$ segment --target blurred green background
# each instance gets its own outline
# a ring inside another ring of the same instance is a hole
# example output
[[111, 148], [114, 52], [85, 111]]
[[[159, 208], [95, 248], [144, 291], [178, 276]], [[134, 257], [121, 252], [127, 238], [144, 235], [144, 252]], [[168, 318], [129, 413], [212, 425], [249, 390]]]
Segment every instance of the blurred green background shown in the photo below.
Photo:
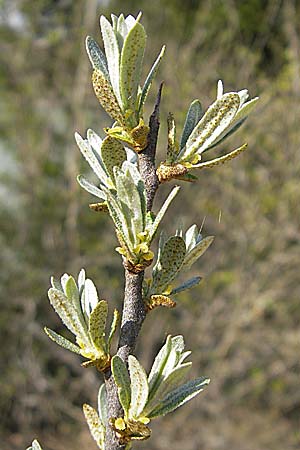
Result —
[[[170, 209], [163, 227], [172, 232], [181, 220], [185, 227], [205, 220], [204, 234], [216, 235], [215, 242], [193, 271], [205, 277], [199, 287], [178, 297], [178, 307], [173, 310], [158, 309], [151, 314], [144, 325], [137, 353], [147, 368], [168, 333], [184, 333], [188, 350], [193, 350], [194, 374], [211, 376], [210, 387], [195, 400], [171, 415], [154, 423], [152, 439], [140, 445], [147, 450], [289, 450], [300, 448], [300, 388], [299, 378], [300, 312], [299, 292], [300, 240], [300, 40], [300, 2], [295, 0], [184, 0], [97, 0], [1, 0], [0, 5], [0, 162], [0, 234], [1, 256], [0, 282], [1, 304], [0, 327], [1, 349], [0, 376], [1, 450], [23, 449], [37, 436], [45, 450], [80, 449], [96, 448], [84, 423], [81, 406], [85, 401], [95, 406], [100, 377], [95, 371], [80, 368], [78, 357], [55, 346], [43, 333], [44, 324], [61, 332], [62, 326], [49, 304], [46, 295], [50, 274], [77, 273], [83, 265], [97, 285], [101, 297], [109, 300], [112, 305], [122, 305], [123, 276], [119, 256], [113, 251], [116, 241], [109, 218], [88, 210], [89, 195], [78, 188], [76, 174], [90, 171], [81, 159], [73, 137], [75, 129], [83, 135], [88, 127], [100, 133], [110, 122], [93, 95], [90, 80], [90, 66], [84, 48], [84, 36], [91, 33], [100, 43], [99, 14], [136, 13], [141, 9], [148, 36], [145, 73], [164, 42], [167, 46], [167, 52], [151, 94], [145, 116], [148, 120], [160, 79], [165, 81], [161, 115], [161, 135], [158, 159], [163, 159], [166, 140], [166, 117], [169, 110], [173, 112], [181, 129], [189, 101], [199, 97], [205, 108], [216, 98], [216, 81], [223, 78], [226, 91], [249, 88], [251, 96], [260, 95], [261, 100], [257, 109], [244, 126], [221, 150], [230, 150], [247, 140], [250, 150], [230, 164], [209, 171], [201, 171], [197, 184], [185, 186]], [[160, 189], [156, 206], [171, 188], [170, 184]]]

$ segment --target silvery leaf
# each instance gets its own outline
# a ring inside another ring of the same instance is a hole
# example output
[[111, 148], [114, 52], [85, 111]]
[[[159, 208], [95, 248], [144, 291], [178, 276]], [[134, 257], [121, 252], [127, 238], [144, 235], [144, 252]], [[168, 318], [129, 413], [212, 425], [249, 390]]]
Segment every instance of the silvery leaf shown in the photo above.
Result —
[[120, 316], [118, 310], [115, 309], [113, 315], [113, 319], [111, 324], [110, 331], [107, 342], [108, 351], [109, 351], [112, 339], [116, 331], [120, 320]]
[[151, 87], [152, 82], [159, 68], [160, 63], [163, 57], [165, 50], [165, 45], [164, 45], [150, 70], [143, 86], [139, 102], [138, 110], [140, 114], [147, 98], [147, 96]]
[[108, 67], [110, 79], [115, 95], [120, 105], [122, 105], [120, 94], [119, 76], [120, 64], [120, 55], [118, 43], [112, 27], [108, 20], [103, 16], [101, 16], [100, 21], [100, 25], [104, 44]]
[[127, 415], [129, 410], [131, 399], [131, 386], [130, 379], [126, 365], [122, 359], [118, 355], [114, 355], [111, 361], [111, 367], [114, 379], [116, 384], [118, 388], [118, 396], [121, 404], [126, 415]]
[[83, 410], [84, 414], [86, 420], [91, 434], [100, 449], [104, 450], [104, 443], [105, 429], [99, 418], [98, 414], [97, 414], [96, 410], [89, 405], [88, 404], [84, 404], [83, 406]]
[[193, 165], [193, 168], [199, 168], [201, 169], [206, 168], [210, 168], [219, 165], [224, 164], [224, 163], [233, 159], [239, 155], [247, 149], [247, 142], [240, 147], [232, 151], [225, 155], [208, 161]]
[[154, 409], [157, 404], [173, 390], [179, 387], [180, 385], [186, 377], [191, 368], [192, 364], [191, 361], [180, 366], [173, 368], [165, 378], [160, 385], [151, 401], [152, 402], [148, 402], [143, 413], [146, 417], [150, 411]]
[[202, 278], [200, 276], [196, 276], [186, 281], [175, 288], [171, 291], [170, 295], [175, 295], [185, 290], [190, 289], [200, 283], [200, 282]]
[[247, 116], [241, 119], [237, 122], [234, 119], [233, 124], [233, 126], [231, 126], [227, 129], [225, 131], [221, 136], [220, 134], [220, 138], [216, 141], [203, 152], [204, 153], [215, 147], [220, 144], [238, 130], [243, 124], [246, 121], [247, 117]]
[[92, 280], [88, 279], [86, 279], [81, 297], [81, 301], [82, 311], [84, 312], [86, 319], [88, 319], [91, 313], [98, 303], [98, 296], [96, 288]]
[[185, 235], [185, 240], [187, 253], [196, 245], [198, 233], [198, 229], [197, 225], [194, 224], [188, 229]]
[[146, 374], [143, 368], [138, 361], [133, 355], [129, 355], [128, 362], [129, 371], [130, 375], [131, 387], [131, 399], [129, 411], [129, 418], [138, 418], [142, 412], [144, 408], [148, 398], [148, 394], [149, 390], [147, 378]]
[[192, 132], [187, 141], [186, 146], [179, 156], [179, 161], [189, 161], [190, 158], [196, 154], [201, 155], [202, 152], [212, 144], [231, 123], [235, 116], [239, 108], [240, 100], [238, 93], [229, 93], [223, 95], [220, 99], [216, 100], [209, 108]]
[[183, 385], [176, 389], [170, 392], [147, 416], [151, 419], [160, 416], [166, 415], [168, 413], [173, 411], [185, 403], [190, 400], [198, 394], [208, 385], [210, 380], [204, 377], [200, 377]]
[[157, 355], [152, 366], [150, 373], [148, 377], [149, 389], [149, 400], [153, 397], [163, 379], [163, 372], [170, 353], [172, 349], [172, 344], [171, 337], [172, 336], [168, 335], [166, 342]]
[[72, 352], [79, 354], [81, 354], [81, 350], [80, 347], [79, 347], [63, 337], [52, 330], [46, 327], [45, 326], [44, 330], [48, 337], [57, 344], [62, 347]]
[[107, 184], [107, 176], [95, 155], [94, 154], [92, 149], [88, 141], [83, 139], [78, 133], [75, 133], [75, 136], [76, 142], [82, 154], [94, 172], [102, 183]]
[[182, 268], [187, 269], [189, 268], [201, 257], [211, 244], [213, 242], [214, 238], [213, 236], [208, 236], [200, 241], [190, 252], [186, 254], [183, 264]]
[[91, 339], [95, 346], [99, 350], [106, 351], [105, 332], [107, 318], [108, 310], [108, 305], [105, 300], [101, 300], [95, 307], [92, 311], [89, 318], [89, 332]]
[[184, 240], [179, 236], [173, 236], [168, 239], [163, 248], [160, 259], [160, 264], [161, 268], [153, 274], [152, 292], [155, 293], [163, 292], [166, 287], [170, 284], [176, 276], [180, 270], [183, 264], [185, 257], [186, 253], [186, 249]]
[[164, 216], [170, 204], [177, 194], [180, 188], [181, 187], [177, 186], [172, 189], [172, 190], [165, 201], [155, 218], [155, 219], [152, 225], [148, 228], [149, 234], [149, 241], [150, 243], [153, 239], [160, 223]]
[[106, 170], [106, 171], [114, 183], [115, 183], [113, 168], [116, 166], [121, 167], [123, 162], [126, 161], [126, 156], [127, 158], [126, 152], [122, 144], [117, 140], [109, 136], [108, 136], [102, 141], [101, 152], [101, 157]]
[[88, 343], [88, 340], [86, 336], [86, 331], [83, 327], [76, 310], [73, 305], [70, 301], [62, 292], [57, 290], [51, 287], [48, 292], [48, 296], [51, 304], [63, 322], [70, 331], [77, 336], [79, 336], [83, 342]]
[[136, 105], [135, 105], [138, 87], [140, 82], [143, 58], [146, 42], [146, 35], [144, 27], [138, 22], [136, 22], [127, 35], [122, 48], [120, 67], [120, 90], [122, 102], [124, 109], [129, 109], [134, 110]]
[[197, 99], [191, 103], [185, 121], [180, 144], [180, 150], [184, 148], [186, 144], [189, 137], [201, 118], [203, 114], [202, 107], [200, 101]]
[[106, 57], [105, 56], [98, 44], [92, 37], [88, 36], [87, 35], [86, 42], [86, 50], [88, 54], [89, 58], [94, 69], [99, 69], [108, 80], [109, 80], [109, 76]]
[[99, 417], [103, 425], [105, 426], [107, 422], [107, 396], [105, 384], [104, 382], [100, 387], [99, 389], [98, 396], [98, 409]]
[[100, 189], [96, 186], [91, 183], [82, 175], [78, 175], [77, 178], [77, 180], [80, 186], [85, 190], [91, 194], [103, 200], [106, 200], [106, 194]]

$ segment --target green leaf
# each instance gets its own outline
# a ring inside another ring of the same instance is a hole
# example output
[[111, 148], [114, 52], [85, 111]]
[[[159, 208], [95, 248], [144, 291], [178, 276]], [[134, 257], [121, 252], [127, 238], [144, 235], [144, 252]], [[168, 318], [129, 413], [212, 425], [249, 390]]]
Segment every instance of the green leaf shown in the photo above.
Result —
[[148, 93], [151, 87], [152, 82], [159, 68], [160, 63], [163, 57], [165, 50], [165, 45], [164, 45], [161, 50], [150, 71], [146, 79], [143, 87], [142, 90], [139, 102], [139, 106], [138, 109], [140, 115], [141, 113], [144, 105], [147, 98]]
[[233, 159], [239, 155], [247, 149], [247, 143], [245, 143], [245, 144], [223, 156], [198, 164], [193, 165], [193, 168], [199, 168], [201, 169], [206, 168], [210, 168], [224, 163]]
[[259, 97], [256, 97], [243, 104], [241, 108], [239, 110], [235, 117], [235, 122], [236, 122], [245, 117], [249, 117], [248, 116], [253, 110], [256, 106], [257, 103], [259, 99]]
[[184, 148], [189, 137], [199, 121], [203, 115], [202, 108], [200, 101], [196, 98], [191, 104], [187, 113], [183, 130], [180, 145], [180, 150]]
[[170, 295], [175, 295], [185, 290], [190, 289], [195, 286], [199, 284], [202, 278], [199, 276], [195, 276], [181, 284], [175, 288], [171, 291]]
[[81, 304], [82, 310], [87, 321], [88, 323], [88, 319], [90, 315], [90, 314], [98, 304], [98, 297], [97, 290], [92, 280], [86, 278], [85, 282], [81, 297]]
[[55, 278], [56, 277], [51, 276], [50, 281], [52, 287], [58, 290], [63, 291], [62, 288], [60, 281]]
[[130, 109], [134, 111], [136, 106], [136, 98], [141, 76], [142, 67], [144, 52], [146, 44], [146, 35], [144, 27], [138, 22], [136, 22], [127, 35], [122, 48], [120, 70], [120, 91], [124, 109]]
[[176, 276], [180, 270], [183, 264], [185, 258], [186, 252], [186, 248], [185, 244], [184, 239], [179, 236], [173, 236], [168, 239], [163, 248], [160, 259], [160, 269], [153, 273], [153, 283], [151, 289], [152, 293], [159, 293], [164, 291], [164, 288], [166, 288]]
[[98, 396], [98, 407], [99, 417], [103, 425], [106, 426], [107, 420], [107, 394], [105, 384], [104, 382], [100, 387], [99, 389]]
[[72, 352], [79, 354], [81, 354], [81, 350], [79, 347], [63, 337], [52, 330], [44, 326], [44, 330], [48, 337], [57, 344], [62, 347]]
[[188, 161], [196, 154], [201, 155], [202, 152], [211, 145], [232, 122], [239, 108], [240, 100], [238, 93], [229, 93], [224, 95], [219, 99], [217, 100], [210, 106], [205, 114], [194, 129], [186, 142], [186, 147], [179, 156], [178, 161]]
[[184, 258], [183, 268], [186, 269], [190, 268], [204, 253], [208, 248], [211, 244], [213, 242], [214, 238], [213, 236], [208, 236], [200, 241], [188, 254], [187, 252], [185, 259]]
[[131, 177], [126, 176], [122, 171], [116, 167], [114, 168], [116, 183], [117, 195], [120, 202], [121, 209], [128, 225], [128, 234], [131, 238], [131, 240], [135, 247], [139, 242], [138, 234], [144, 231], [143, 224], [144, 220], [140, 196], [139, 192]]
[[176, 367], [172, 370], [169, 373], [162, 381], [150, 402], [148, 402], [143, 413], [147, 417], [150, 412], [157, 406], [157, 404], [173, 390], [179, 387], [180, 385], [186, 377], [191, 368], [192, 364], [193, 363], [189, 362], [182, 365]]
[[166, 341], [166, 342], [157, 355], [152, 366], [148, 379], [149, 389], [149, 400], [153, 397], [163, 379], [164, 369], [172, 349], [172, 344], [171, 337], [172, 336], [168, 335]]
[[126, 152], [122, 144], [117, 140], [112, 137], [108, 136], [102, 141], [101, 152], [101, 157], [106, 170], [115, 185], [115, 180], [113, 168], [116, 166], [120, 168], [127, 157]]
[[128, 362], [131, 384], [131, 401], [129, 411], [129, 417], [131, 418], [138, 419], [144, 408], [146, 404], [148, 397], [149, 388], [146, 374], [143, 368], [138, 361], [133, 355], [129, 355]]
[[202, 391], [209, 384], [210, 380], [204, 377], [201, 377], [189, 382], [170, 392], [147, 416], [151, 419], [160, 416], [166, 415], [168, 413], [173, 411], [185, 403], [190, 400]]
[[104, 171], [101, 165], [94, 154], [94, 153], [88, 141], [84, 140], [78, 133], [75, 133], [75, 139], [78, 146], [82, 154], [94, 172], [102, 183], [106, 185], [107, 183], [107, 175]]
[[129, 225], [127, 221], [121, 208], [119, 203], [113, 194], [106, 188], [105, 191], [107, 198], [107, 202], [110, 215], [112, 218], [117, 230], [130, 253], [133, 254], [133, 243], [130, 237], [128, 229]]
[[118, 355], [114, 355], [111, 361], [111, 367], [114, 379], [116, 384], [118, 388], [118, 394], [120, 402], [126, 415], [128, 415], [131, 399], [131, 390], [130, 379], [126, 365], [122, 359]]
[[97, 414], [96, 410], [89, 405], [84, 403], [83, 408], [84, 415], [85, 417], [91, 434], [100, 449], [104, 450], [105, 429], [99, 418], [98, 414]]
[[108, 67], [111, 84], [113, 88], [114, 93], [117, 99], [120, 106], [122, 105], [120, 93], [119, 75], [120, 67], [120, 55], [118, 43], [115, 34], [111, 25], [107, 19], [103, 16], [101, 16], [100, 21], [100, 25], [104, 44]]
[[152, 225], [151, 224], [148, 230], [149, 232], [149, 242], [152, 242], [153, 239], [160, 223], [164, 216], [170, 204], [177, 194], [180, 188], [179, 186], [175, 186], [170, 193], [156, 216], [154, 221]]
[[108, 305], [105, 300], [101, 300], [92, 311], [90, 315], [89, 322], [89, 333], [92, 340], [95, 346], [99, 350], [106, 351], [105, 333], [106, 323], [108, 311]]
[[80, 186], [85, 190], [91, 194], [101, 199], [102, 200], [106, 200], [106, 196], [104, 192], [100, 189], [91, 183], [82, 175], [78, 175], [77, 178], [77, 180]]
[[178, 335], [171, 338], [172, 347], [175, 351], [177, 355], [182, 353], [185, 347], [184, 339], [182, 335]]
[[238, 130], [243, 124], [246, 121], [247, 117], [245, 117], [243, 118], [237, 122], [234, 121], [234, 122], [233, 126], [229, 127], [220, 137], [217, 141], [216, 141], [204, 151], [204, 153], [210, 150], [220, 144]]
[[117, 329], [120, 319], [120, 315], [117, 309], [114, 310], [113, 319], [111, 325], [110, 332], [108, 337], [107, 344], [108, 351], [110, 350], [111, 342], [114, 335]]
[[199, 234], [197, 225], [193, 224], [186, 232], [185, 235], [185, 239], [187, 252], [188, 252], [196, 245]]
[[79, 336], [83, 342], [88, 343], [88, 339], [86, 335], [86, 331], [83, 327], [76, 310], [74, 306], [66, 296], [60, 291], [51, 287], [48, 292], [48, 296], [51, 304], [63, 322], [70, 331], [77, 336]]
[[91, 63], [94, 69], [97, 69], [101, 71], [105, 77], [109, 80], [109, 75], [106, 58], [104, 54], [100, 48], [98, 44], [92, 37], [88, 36], [87, 35], [86, 42], [86, 50], [88, 54]]
[[121, 125], [123, 125], [124, 121], [123, 115], [119, 101], [111, 85], [110, 81], [107, 80], [100, 70], [94, 69], [92, 76], [92, 83], [95, 94], [99, 102], [105, 111], [116, 121]]
[[27, 450], [42, 450], [42, 449], [38, 441], [36, 440], [35, 439], [32, 443], [31, 447], [28, 447]]
[[167, 120], [168, 130], [168, 135], [167, 156], [167, 160], [168, 162], [172, 162], [176, 160], [176, 157], [178, 153], [178, 147], [176, 144], [176, 124], [172, 113], [169, 113], [168, 116]]

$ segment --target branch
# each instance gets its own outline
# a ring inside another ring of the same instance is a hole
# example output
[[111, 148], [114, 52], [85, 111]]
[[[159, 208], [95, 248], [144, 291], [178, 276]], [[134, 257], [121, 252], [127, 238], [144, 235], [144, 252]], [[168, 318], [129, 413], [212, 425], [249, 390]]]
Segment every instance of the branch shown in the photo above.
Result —
[[[146, 316], [146, 310], [142, 294], [142, 287], [144, 276], [144, 271], [137, 274], [133, 274], [125, 268], [125, 285], [121, 327], [118, 349], [118, 354], [126, 363], [128, 360], [128, 356], [134, 351], [139, 333]], [[146, 188], [147, 202], [147, 211], [151, 210], [153, 202], [159, 183], [156, 173], [155, 160], [158, 133], [160, 124], [159, 119], [159, 109], [163, 84], [161, 84], [158, 93], [154, 110], [149, 120], [149, 124], [150, 130], [148, 138], [148, 144], [144, 151], [139, 154], [140, 172]], [[118, 397], [117, 390], [110, 370], [105, 373], [105, 379], [108, 403], [108, 417], [121, 417], [123, 413]], [[106, 429], [106, 435], [105, 450], [123, 450], [125, 446], [119, 444], [112, 427], [108, 425]]]
[[150, 117], [149, 122], [150, 131], [148, 137], [148, 144], [146, 148], [139, 154], [139, 167], [142, 179], [143, 179], [146, 187], [147, 203], [147, 209], [149, 212], [152, 208], [153, 201], [157, 190], [159, 185], [159, 181], [156, 172], [155, 164], [155, 160], [157, 144], [158, 133], [160, 124], [159, 119], [159, 112], [163, 83], [161, 83], [159, 89], [155, 105], [153, 112]]

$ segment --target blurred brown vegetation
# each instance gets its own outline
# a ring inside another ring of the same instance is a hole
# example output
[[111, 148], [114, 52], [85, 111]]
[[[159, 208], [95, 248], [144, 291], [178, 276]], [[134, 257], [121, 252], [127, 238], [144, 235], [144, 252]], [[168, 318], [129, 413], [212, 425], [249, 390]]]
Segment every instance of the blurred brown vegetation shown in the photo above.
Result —
[[[158, 78], [165, 81], [161, 120], [160, 159], [165, 149], [166, 112], [173, 111], [180, 127], [190, 100], [199, 97], [205, 107], [214, 100], [217, 80], [223, 78], [226, 91], [248, 87], [252, 96], [261, 95], [261, 100], [256, 112], [226, 146], [227, 150], [247, 140], [250, 148], [243, 156], [223, 167], [201, 172], [197, 184], [184, 186], [170, 211], [164, 227], [171, 232], [181, 219], [185, 227], [205, 219], [204, 234], [216, 234], [215, 242], [194, 270], [205, 277], [199, 288], [178, 297], [178, 307], [173, 311], [159, 310], [151, 313], [143, 329], [138, 354], [147, 367], [167, 334], [184, 333], [188, 349], [193, 350], [194, 373], [211, 376], [212, 382], [206, 392], [180, 410], [154, 424], [152, 438], [140, 446], [145, 449], [202, 450], [290, 450], [299, 448], [300, 390], [299, 376], [300, 318], [299, 285], [300, 245], [300, 113], [300, 3], [296, 0], [227, 0], [164, 0], [140, 1], [1, 0], [0, 5], [0, 91], [1, 95], [0, 118], [0, 214], [1, 269], [0, 274], [1, 309], [0, 322], [1, 353], [0, 372], [1, 449], [25, 449], [34, 437], [38, 437], [46, 450], [95, 448], [82, 417], [81, 406], [85, 401], [95, 405], [100, 379], [94, 371], [80, 368], [78, 357], [58, 348], [45, 337], [42, 328], [45, 324], [61, 332], [62, 326], [49, 305], [46, 296], [50, 274], [76, 273], [83, 265], [99, 287], [100, 295], [115, 305], [121, 305], [123, 280], [119, 257], [113, 250], [116, 244], [109, 219], [88, 210], [89, 195], [77, 188], [75, 176], [89, 169], [81, 160], [73, 138], [74, 130], [84, 134], [87, 126], [99, 133], [110, 122], [94, 98], [89, 79], [90, 68], [84, 49], [84, 36], [90, 33], [101, 43], [98, 21], [99, 14], [144, 12], [143, 21], [148, 34], [147, 69], [163, 43], [167, 44], [167, 53]], [[158, 197], [162, 198], [171, 186], [163, 186]], [[151, 93], [154, 100], [156, 85]]]

